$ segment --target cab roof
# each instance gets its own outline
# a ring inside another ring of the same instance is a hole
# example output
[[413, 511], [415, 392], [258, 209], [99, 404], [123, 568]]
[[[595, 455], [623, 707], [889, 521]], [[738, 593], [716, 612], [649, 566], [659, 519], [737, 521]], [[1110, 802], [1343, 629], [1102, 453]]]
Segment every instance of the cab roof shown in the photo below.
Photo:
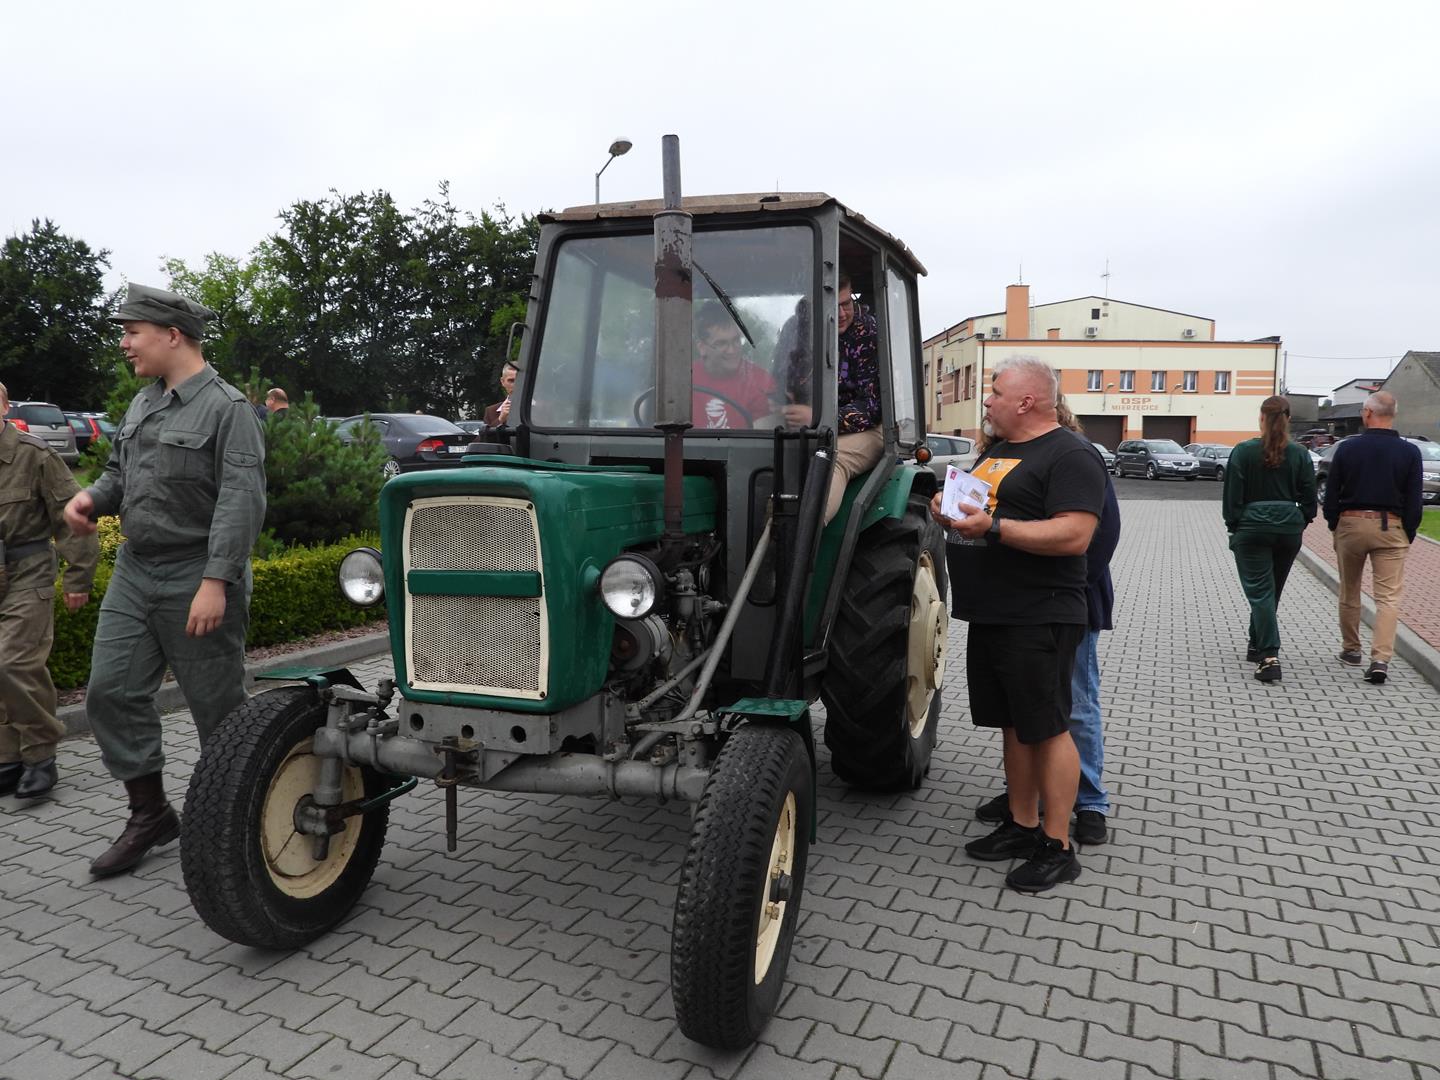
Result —
[[[767, 211], [776, 212], [818, 208], [833, 204], [842, 211], [849, 223], [898, 254], [913, 272], [922, 276], [928, 272], [905, 243], [825, 192], [761, 192], [694, 196], [682, 197], [682, 209], [697, 217], [712, 215], [733, 215]], [[554, 222], [572, 223], [652, 217], [663, 209], [663, 199], [644, 200], [574, 206], [557, 212], [543, 212], [538, 217], [542, 224]]]

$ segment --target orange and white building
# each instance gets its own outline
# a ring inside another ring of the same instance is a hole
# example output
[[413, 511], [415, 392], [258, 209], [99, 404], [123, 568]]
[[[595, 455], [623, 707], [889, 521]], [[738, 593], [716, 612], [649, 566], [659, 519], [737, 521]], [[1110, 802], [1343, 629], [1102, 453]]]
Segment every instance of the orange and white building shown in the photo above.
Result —
[[1090, 438], [1113, 449], [1124, 438], [1171, 438], [1183, 445], [1190, 442], [1236, 443], [1256, 434], [1260, 400], [1277, 392], [1282, 345], [1278, 337], [1252, 341], [1216, 341], [1214, 319], [1093, 296], [1031, 306], [1028, 285], [1007, 286], [1005, 311], [969, 317], [923, 342], [928, 431], [976, 436], [979, 432], [983, 400], [996, 364], [1012, 354], [1034, 355], [1048, 363], [1059, 373], [1061, 389]]

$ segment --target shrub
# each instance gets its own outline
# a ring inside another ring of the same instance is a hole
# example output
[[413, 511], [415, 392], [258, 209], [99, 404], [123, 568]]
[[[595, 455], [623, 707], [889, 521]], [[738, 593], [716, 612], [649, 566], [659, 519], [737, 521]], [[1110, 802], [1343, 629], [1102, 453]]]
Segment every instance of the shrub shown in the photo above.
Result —
[[[379, 547], [377, 535], [362, 535], [336, 544], [292, 549], [274, 558], [252, 559], [253, 588], [247, 646], [254, 647], [288, 642], [322, 632], [356, 626], [386, 617], [384, 605], [362, 609], [348, 603], [339, 591], [337, 580], [339, 563], [346, 553], [362, 544]], [[121, 540], [117, 518], [100, 519], [101, 557], [88, 605], [72, 615], [64, 609], [62, 591], [57, 587], [54, 643], [48, 665], [57, 688], [66, 689], [84, 685], [89, 679], [91, 654], [100, 604], [112, 574], [115, 554]]]
[[352, 443], [342, 442], [334, 425], [317, 417], [316, 405], [308, 395], [304, 402], [292, 405], [284, 416], [271, 415], [265, 423], [267, 491], [266, 531], [283, 544], [334, 543], [354, 534], [376, 530], [378, 499], [386, 454], [372, 425], [361, 424]]

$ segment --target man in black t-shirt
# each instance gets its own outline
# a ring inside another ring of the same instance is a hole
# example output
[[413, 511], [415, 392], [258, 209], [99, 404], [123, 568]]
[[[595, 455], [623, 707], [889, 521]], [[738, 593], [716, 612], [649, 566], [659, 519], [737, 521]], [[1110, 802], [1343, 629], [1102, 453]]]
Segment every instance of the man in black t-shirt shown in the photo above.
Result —
[[[1018, 891], [1039, 892], [1079, 877], [1080, 867], [1069, 841], [1069, 824], [1079, 782], [1079, 759], [1069, 731], [1073, 665], [1087, 626], [1086, 551], [1104, 505], [1105, 469], [1091, 446], [1056, 422], [1057, 385], [1053, 370], [1037, 357], [1013, 356], [998, 364], [985, 408], [985, 424], [996, 440], [970, 471], [991, 486], [988, 505], [957, 520], [940, 516], [940, 494], [932, 502], [932, 515], [949, 531], [948, 560], [954, 616], [970, 623], [967, 646], [967, 674], [972, 720], [978, 726], [1003, 728], [1005, 769], [1012, 817], [991, 834], [966, 845], [967, 855], [987, 861], [1026, 858], [1005, 880]], [[1042, 801], [1047, 812], [1042, 830], [1039, 814]]]

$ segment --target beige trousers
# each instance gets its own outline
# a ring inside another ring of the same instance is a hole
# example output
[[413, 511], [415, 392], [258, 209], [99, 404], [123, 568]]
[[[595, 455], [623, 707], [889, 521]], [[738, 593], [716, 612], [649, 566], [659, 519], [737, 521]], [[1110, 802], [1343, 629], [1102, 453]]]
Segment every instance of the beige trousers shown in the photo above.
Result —
[[1397, 515], [1390, 516], [1388, 529], [1382, 529], [1380, 518], [1357, 517], [1341, 515], [1333, 539], [1340, 577], [1339, 618], [1343, 650], [1360, 652], [1361, 584], [1366, 558], [1370, 560], [1376, 613], [1370, 656], [1372, 661], [1388, 663], [1393, 656], [1398, 618], [1398, 604], [1403, 588], [1404, 565], [1410, 544]]
[[877, 428], [858, 433], [841, 435], [837, 438], [834, 467], [831, 476], [824, 521], [827, 525], [836, 515], [841, 506], [848, 483], [855, 477], [870, 470], [879, 462], [883, 449], [883, 436], [881, 430]]

